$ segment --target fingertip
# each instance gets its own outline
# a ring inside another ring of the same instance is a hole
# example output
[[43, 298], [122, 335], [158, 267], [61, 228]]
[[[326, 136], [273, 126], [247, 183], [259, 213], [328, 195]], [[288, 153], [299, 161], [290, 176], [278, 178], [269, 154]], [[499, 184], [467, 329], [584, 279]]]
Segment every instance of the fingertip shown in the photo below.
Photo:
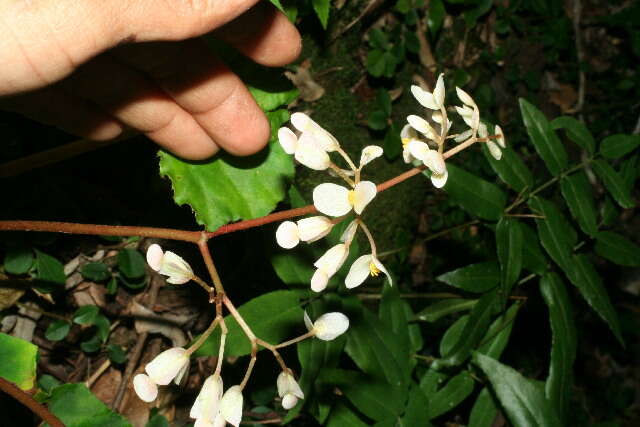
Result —
[[224, 145], [224, 149], [232, 155], [241, 156], [247, 156], [255, 154], [264, 148], [269, 141], [271, 134], [270, 124], [263, 112], [257, 107], [253, 112], [249, 113], [249, 117], [245, 116], [243, 120], [238, 120], [238, 124], [243, 123], [239, 125], [234, 132], [234, 138]]

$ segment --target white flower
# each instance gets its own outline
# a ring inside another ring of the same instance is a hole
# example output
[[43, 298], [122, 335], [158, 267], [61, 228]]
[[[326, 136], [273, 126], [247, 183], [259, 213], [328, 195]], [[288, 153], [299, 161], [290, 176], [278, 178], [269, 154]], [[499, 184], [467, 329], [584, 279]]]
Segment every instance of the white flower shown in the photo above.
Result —
[[473, 129], [478, 129], [479, 123], [480, 125], [479, 118], [479, 111], [476, 107], [472, 108], [467, 106], [460, 107], [456, 106], [455, 108], [458, 113], [463, 119], [468, 126]]
[[464, 104], [469, 106], [473, 108], [477, 108], [476, 104], [470, 95], [459, 87], [456, 87], [456, 92], [458, 96], [458, 97], [463, 103]]
[[[496, 136], [496, 142], [489, 140], [487, 142], [487, 147], [491, 155], [497, 160], [501, 160], [502, 154], [502, 148], [506, 147], [504, 135], [500, 126], [496, 125], [494, 131]], [[486, 127], [485, 127], [484, 133], [487, 134]], [[479, 132], [479, 134], [482, 138], [483, 135]], [[480, 127], [484, 126], [482, 123]]]
[[414, 96], [419, 103], [423, 106], [430, 109], [437, 110], [443, 107], [444, 104], [445, 90], [443, 78], [443, 74], [440, 74], [437, 81], [433, 93], [424, 90], [418, 86], [414, 85], [411, 87], [411, 91]]
[[357, 220], [353, 220], [346, 228], [340, 238], [340, 241], [344, 243], [348, 246], [350, 245], [354, 237], [358, 227], [358, 222]]
[[157, 244], [151, 244], [148, 249], [146, 255], [147, 262], [152, 269], [163, 275], [168, 276], [167, 282], [171, 284], [184, 284], [191, 280], [194, 276], [193, 271], [187, 262], [179, 256], [170, 251], [163, 252], [162, 248]]
[[412, 128], [424, 135], [431, 140], [437, 140], [437, 135], [435, 131], [428, 122], [424, 119], [416, 115], [410, 115], [406, 118], [408, 122]]
[[295, 222], [289, 221], [285, 221], [279, 225], [276, 231], [276, 238], [278, 245], [286, 249], [290, 249], [294, 247], [298, 244], [300, 240], [298, 227]]
[[220, 413], [226, 422], [236, 427], [240, 424], [242, 416], [243, 397], [241, 389], [239, 385], [236, 385], [231, 387], [225, 392], [220, 401], [219, 409]]
[[446, 183], [448, 175], [444, 158], [437, 150], [430, 149], [428, 145], [421, 141], [411, 141], [408, 148], [410, 151], [412, 156], [420, 160], [429, 168], [432, 173], [431, 178], [433, 185], [437, 188], [443, 187]]
[[500, 147], [505, 148], [506, 148], [506, 144], [505, 140], [504, 133], [499, 125], [495, 125], [494, 131], [494, 135], [498, 136], [497, 137], [496, 140]]
[[380, 147], [375, 145], [371, 145], [366, 147], [362, 150], [360, 159], [359, 168], [361, 168], [373, 160], [379, 157], [383, 154], [383, 149]]
[[392, 278], [384, 266], [376, 257], [371, 254], [364, 255], [355, 260], [350, 269], [346, 277], [345, 282], [346, 287], [350, 289], [361, 285], [369, 275], [374, 276], [378, 276], [381, 272], [386, 275], [390, 285], [393, 285]]
[[146, 365], [145, 370], [150, 378], [155, 384], [162, 385], [166, 385], [175, 379], [178, 383], [188, 367], [189, 357], [185, 348], [175, 347], [164, 351], [154, 358], [151, 362]]
[[299, 399], [304, 399], [304, 394], [299, 385], [291, 374], [288, 372], [282, 371], [277, 378], [277, 388], [279, 397], [282, 399], [282, 405], [285, 410], [288, 410], [294, 407], [297, 403]]
[[133, 379], [133, 383], [134, 389], [139, 398], [145, 402], [151, 402], [155, 400], [158, 394], [157, 384], [152, 380], [145, 374], [137, 374]]
[[377, 189], [375, 184], [369, 181], [361, 181], [351, 190], [336, 184], [330, 183], [324, 183], [317, 186], [313, 191], [313, 198], [316, 209], [322, 213], [327, 215], [336, 217], [345, 215], [353, 209], [356, 214], [361, 214], [364, 209], [373, 199], [377, 193]]
[[276, 231], [276, 239], [278, 244], [285, 249], [290, 249], [296, 246], [300, 241], [304, 241], [310, 243], [317, 241], [327, 235], [331, 230], [334, 225], [332, 221], [328, 218], [323, 216], [315, 216], [302, 219], [295, 223], [291, 221], [286, 221], [280, 224]]
[[219, 411], [219, 404], [223, 394], [223, 382], [219, 374], [215, 374], [208, 377], [205, 381], [190, 411], [190, 417], [199, 420], [213, 423], [218, 415]]
[[472, 129], [468, 129], [466, 130], [455, 137], [454, 140], [457, 142], [461, 142], [467, 139], [472, 136], [473, 132], [473, 130]]
[[408, 147], [409, 143], [413, 140], [419, 140], [418, 135], [416, 131], [410, 124], [406, 124], [402, 129], [400, 135], [401, 140], [403, 147], [403, 159], [405, 163], [410, 163], [415, 159], [410, 153]]
[[304, 134], [307, 133], [313, 135], [315, 141], [321, 149], [328, 152], [332, 152], [339, 148], [339, 142], [327, 131], [314, 121], [307, 115], [303, 113], [297, 112], [291, 115], [291, 122], [296, 129]]
[[330, 341], [336, 338], [345, 332], [349, 326], [349, 319], [344, 314], [337, 312], [326, 313], [319, 317], [313, 324], [305, 310], [304, 315], [304, 319], [307, 329], [314, 332], [317, 338], [326, 341]]
[[299, 139], [289, 128], [284, 127], [279, 129], [278, 134], [279, 141], [284, 150], [288, 154], [293, 154], [297, 161], [313, 170], [325, 170], [330, 166], [331, 162], [328, 154], [322, 147], [322, 143], [318, 141], [314, 135], [308, 132], [301, 134]]
[[311, 289], [316, 292], [320, 292], [326, 288], [328, 281], [341, 267], [348, 256], [349, 250], [349, 246], [343, 242], [332, 247], [315, 262], [314, 265], [317, 269], [311, 279]]

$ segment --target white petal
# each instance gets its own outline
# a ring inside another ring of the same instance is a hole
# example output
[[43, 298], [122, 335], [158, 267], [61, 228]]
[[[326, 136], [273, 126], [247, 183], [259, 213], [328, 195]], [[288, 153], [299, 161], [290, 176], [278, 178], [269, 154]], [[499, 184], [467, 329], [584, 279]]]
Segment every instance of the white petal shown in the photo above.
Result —
[[[202, 418], [198, 418], [194, 423], [193, 427], [215, 427], [215, 424], [210, 421], [210, 420]], [[224, 427], [226, 423], [223, 419], [222, 423], [223, 422], [222, 426]]]
[[334, 225], [329, 218], [322, 216], [313, 216], [297, 221], [297, 229], [300, 240], [310, 243], [321, 239], [329, 233]]
[[448, 176], [448, 172], [445, 170], [444, 174], [440, 174], [432, 173], [431, 178], [432, 184], [437, 188], [442, 188], [446, 183]]
[[435, 134], [432, 128], [427, 121], [420, 117], [416, 115], [411, 115], [407, 117], [408, 123], [416, 130], [432, 140]]
[[318, 147], [313, 136], [308, 133], [303, 133], [300, 138], [295, 153], [295, 159], [302, 164], [314, 170], [324, 170], [328, 168], [331, 163], [329, 156], [326, 151]]
[[407, 124], [403, 126], [403, 127], [400, 134], [401, 139], [406, 140], [417, 139], [418, 136], [415, 130], [412, 128], [410, 124]]
[[375, 145], [371, 145], [364, 148], [361, 153], [360, 163], [359, 165], [361, 168], [373, 160], [379, 157], [383, 154], [383, 149], [380, 147]]
[[314, 125], [318, 125], [305, 113], [297, 112], [292, 114], [290, 120], [292, 124], [298, 131], [303, 132], [311, 130]]
[[304, 322], [306, 327], [308, 331], [311, 331], [313, 328], [313, 323], [310, 318], [306, 310], [304, 312]]
[[422, 161], [423, 161], [429, 152], [432, 151], [426, 143], [418, 140], [411, 140], [407, 146], [408, 149], [412, 156]]
[[236, 385], [229, 388], [224, 394], [220, 402], [220, 413], [225, 420], [230, 424], [236, 427], [240, 424], [242, 417], [243, 396], [239, 385]]
[[361, 214], [364, 209], [375, 197], [377, 193], [377, 189], [376, 185], [372, 182], [368, 181], [362, 181], [356, 185], [353, 191], [352, 201], [353, 205], [354, 212], [357, 214]]
[[189, 364], [187, 363], [185, 363], [183, 367], [180, 370], [174, 379], [174, 384], [178, 385], [179, 386], [183, 378], [188, 371], [189, 369]]
[[414, 159], [414, 158], [411, 154], [410, 150], [409, 149], [409, 143], [404, 146], [403, 149], [403, 154], [402, 152], [404, 162], [407, 163], [411, 163]]
[[281, 402], [283, 409], [288, 410], [289, 410], [296, 406], [298, 399], [299, 398], [292, 394], [287, 394], [282, 398], [282, 402]]
[[373, 258], [372, 261], [378, 270], [379, 270], [385, 274], [389, 282], [389, 286], [393, 286], [393, 281], [391, 276], [388, 271], [384, 266], [377, 258]]
[[496, 160], [500, 160], [502, 156], [502, 151], [500, 147], [493, 141], [487, 141], [487, 146], [490, 152], [491, 156], [495, 158]]
[[443, 117], [441, 112], [439, 111], [437, 111], [432, 114], [432, 119], [435, 123], [442, 124]]
[[182, 258], [176, 254], [170, 251], [165, 251], [161, 267], [158, 272], [163, 275], [168, 276], [167, 282], [173, 284], [185, 284], [193, 278], [193, 271], [187, 262]]
[[[224, 427], [226, 426], [226, 422], [222, 414], [218, 413], [215, 418], [213, 423], [211, 427]], [[196, 427], [195, 424], [194, 427]]]
[[443, 74], [441, 73], [438, 78], [436, 84], [435, 88], [433, 92], [433, 97], [436, 104], [438, 108], [442, 108], [444, 106], [445, 92], [444, 80], [443, 79]]
[[369, 254], [358, 257], [351, 266], [345, 280], [345, 284], [348, 289], [354, 288], [362, 284], [370, 274], [370, 268], [369, 266], [372, 260], [372, 254]]
[[294, 132], [289, 129], [290, 128], [282, 127], [278, 131], [278, 139], [284, 151], [288, 154], [294, 154], [296, 150], [297, 144], [297, 137]]
[[424, 90], [416, 85], [411, 85], [411, 92], [418, 102], [423, 106], [430, 109], [439, 109], [439, 108], [435, 101], [433, 94]]
[[317, 260], [314, 264], [315, 267], [323, 271], [330, 277], [342, 266], [348, 255], [348, 248], [345, 244], [341, 243], [331, 248]]
[[467, 139], [472, 136], [473, 132], [473, 130], [471, 129], [467, 129], [467, 130], [461, 133], [453, 139], [457, 142], [461, 142]]
[[321, 269], [317, 269], [314, 273], [311, 279], [311, 290], [315, 292], [322, 292], [327, 287], [329, 276], [325, 271]]
[[298, 227], [295, 222], [289, 221], [285, 221], [279, 225], [276, 231], [276, 239], [279, 246], [286, 249], [290, 249], [294, 247], [298, 244], [300, 240]]
[[205, 381], [190, 411], [190, 417], [196, 419], [204, 418], [212, 423], [218, 412], [218, 405], [223, 393], [223, 383], [220, 375], [215, 374], [208, 377]]
[[340, 241], [344, 243], [348, 246], [350, 245], [353, 238], [354, 237], [358, 227], [358, 222], [354, 219], [345, 229], [340, 238]]
[[133, 386], [135, 391], [139, 398], [145, 402], [151, 402], [155, 400], [158, 394], [158, 389], [156, 384], [145, 374], [137, 374], [133, 379]]
[[338, 141], [327, 131], [305, 114], [298, 112], [291, 115], [291, 122], [296, 129], [303, 133], [311, 133], [314, 137], [315, 142], [319, 148], [329, 152], [335, 151], [339, 146]]
[[504, 133], [499, 125], [495, 125], [494, 134], [498, 135], [496, 139], [497, 143], [503, 148], [506, 148], [506, 143], [504, 135]]
[[277, 388], [279, 397], [283, 397], [287, 394], [292, 394], [297, 397], [302, 399], [304, 398], [304, 394], [293, 376], [288, 372], [282, 371], [279, 375], [277, 379]]
[[455, 108], [457, 112], [463, 119], [468, 118], [472, 116], [474, 110], [470, 107], [466, 106], [461, 107], [455, 106]]
[[314, 188], [313, 193], [313, 197], [314, 205], [318, 211], [324, 214], [337, 217], [347, 214], [352, 208], [352, 206], [349, 202], [349, 190], [346, 188], [336, 184], [330, 183], [323, 183]]
[[148, 247], [146, 254], [146, 259], [149, 266], [155, 271], [159, 271], [161, 267], [164, 253], [161, 247], [157, 244], [153, 244]]
[[478, 127], [478, 133], [479, 137], [484, 138], [486, 138], [488, 135], [488, 130], [485, 124], [484, 123], [480, 123]]
[[460, 88], [456, 86], [456, 91], [459, 99], [465, 104], [472, 107], [475, 107], [476, 105], [474, 101], [470, 95]]
[[446, 168], [445, 161], [442, 154], [435, 150], [431, 150], [425, 154], [426, 155], [422, 159], [424, 163], [433, 173], [438, 174], [442, 174], [446, 172]]
[[329, 341], [336, 338], [347, 330], [349, 326], [349, 319], [344, 314], [337, 312], [332, 312], [321, 315], [314, 323], [314, 330], [316, 333], [316, 337], [322, 340]]
[[173, 380], [183, 367], [189, 360], [185, 348], [175, 347], [162, 352], [151, 361], [151, 362], [146, 365], [145, 370], [153, 382], [159, 385], [167, 385]]
[[470, 121], [471, 121], [470, 127], [473, 129], [477, 129], [478, 128], [480, 123], [479, 110], [476, 108], [474, 108], [471, 117]]

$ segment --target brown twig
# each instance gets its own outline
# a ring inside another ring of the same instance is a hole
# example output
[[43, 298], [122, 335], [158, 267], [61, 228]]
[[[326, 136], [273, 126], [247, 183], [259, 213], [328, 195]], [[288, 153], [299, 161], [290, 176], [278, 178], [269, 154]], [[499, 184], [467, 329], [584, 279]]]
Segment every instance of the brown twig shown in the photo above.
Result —
[[53, 414], [44, 406], [38, 402], [30, 395], [22, 390], [12, 383], [0, 377], [0, 389], [31, 410], [34, 414], [38, 415], [41, 419], [52, 427], [65, 427], [58, 417]]

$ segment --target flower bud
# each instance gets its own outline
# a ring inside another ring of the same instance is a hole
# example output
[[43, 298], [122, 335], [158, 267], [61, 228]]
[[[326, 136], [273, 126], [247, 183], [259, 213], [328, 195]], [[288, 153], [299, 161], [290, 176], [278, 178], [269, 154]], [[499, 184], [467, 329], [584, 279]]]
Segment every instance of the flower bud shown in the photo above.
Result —
[[294, 407], [297, 403], [298, 399], [304, 399], [304, 394], [292, 375], [288, 372], [282, 371], [277, 379], [277, 388], [279, 397], [282, 399], [282, 405], [284, 409], [288, 410]]
[[279, 225], [276, 231], [276, 239], [279, 246], [286, 249], [290, 249], [296, 246], [300, 242], [299, 231], [298, 227], [295, 222], [289, 221], [285, 221]]
[[223, 382], [219, 374], [215, 374], [208, 377], [205, 381], [190, 411], [190, 417], [196, 419], [202, 419], [213, 423], [218, 412], [220, 400], [223, 394]]
[[152, 269], [162, 275], [168, 276], [167, 282], [171, 284], [184, 284], [191, 280], [194, 276], [193, 271], [187, 262], [179, 256], [170, 251], [163, 252], [161, 247], [157, 244], [153, 244], [148, 247], [146, 258], [147, 258], [147, 262]]
[[[313, 322], [311, 330], [314, 331], [317, 338], [325, 341], [329, 341], [333, 340], [345, 332], [349, 326], [349, 319], [344, 314], [337, 312], [332, 312], [321, 315], [315, 322]], [[305, 321], [308, 327], [310, 321], [305, 311], [306, 318]]]
[[158, 389], [156, 383], [151, 380], [146, 374], [139, 374], [134, 377], [133, 382], [134, 389], [139, 398], [145, 402], [151, 402], [155, 400], [158, 394]]
[[329, 218], [322, 216], [313, 216], [297, 221], [297, 229], [300, 240], [309, 243], [316, 241], [326, 236], [331, 230], [334, 224], [332, 222]]
[[145, 370], [150, 378], [155, 384], [162, 385], [168, 385], [174, 378], [178, 378], [182, 376], [188, 366], [189, 358], [185, 349], [179, 347], [175, 347], [162, 352], [146, 365]]
[[231, 387], [225, 392], [220, 401], [220, 413], [226, 422], [236, 427], [240, 424], [242, 416], [243, 397], [241, 389], [239, 385], [236, 385]]

